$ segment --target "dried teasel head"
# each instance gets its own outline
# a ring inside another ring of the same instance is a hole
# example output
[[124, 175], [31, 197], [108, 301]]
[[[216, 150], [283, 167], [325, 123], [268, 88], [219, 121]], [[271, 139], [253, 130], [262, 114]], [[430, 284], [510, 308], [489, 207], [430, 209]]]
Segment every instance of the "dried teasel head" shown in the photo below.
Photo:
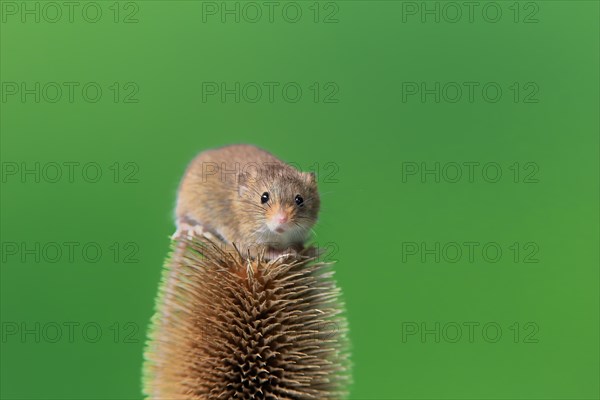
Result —
[[281, 257], [272, 261], [254, 260], [224, 251], [212, 242], [195, 239], [178, 239], [173, 244], [173, 251], [165, 269], [145, 355], [144, 374], [144, 392], [151, 399], [344, 399], [350, 381], [345, 319], [342, 315], [343, 306], [339, 300], [340, 291], [336, 286], [330, 264], [318, 261], [315, 248], [310, 248], [297, 255]]

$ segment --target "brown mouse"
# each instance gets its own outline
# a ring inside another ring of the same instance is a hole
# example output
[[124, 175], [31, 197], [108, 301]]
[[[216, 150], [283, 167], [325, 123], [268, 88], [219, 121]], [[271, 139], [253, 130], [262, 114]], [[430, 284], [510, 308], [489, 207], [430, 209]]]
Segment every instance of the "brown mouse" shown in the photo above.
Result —
[[252, 145], [231, 145], [201, 152], [189, 165], [179, 186], [176, 210], [177, 231], [174, 236], [184, 233], [197, 235], [209, 233], [227, 244], [235, 244], [241, 252], [255, 255], [262, 251], [266, 252], [268, 258], [284, 253], [290, 249], [297, 251], [301, 250], [317, 220], [320, 202], [314, 173], [302, 172], [287, 164], [268, 152]]

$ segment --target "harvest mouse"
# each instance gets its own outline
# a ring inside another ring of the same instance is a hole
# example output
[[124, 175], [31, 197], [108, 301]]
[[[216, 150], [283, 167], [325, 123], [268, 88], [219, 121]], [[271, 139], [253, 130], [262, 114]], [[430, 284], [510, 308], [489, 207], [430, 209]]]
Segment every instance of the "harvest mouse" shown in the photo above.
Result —
[[300, 251], [317, 219], [320, 201], [314, 173], [302, 172], [287, 164], [268, 152], [252, 145], [231, 145], [201, 152], [189, 165], [179, 186], [176, 210], [176, 220], [177, 230], [174, 236], [182, 234], [215, 236], [227, 244], [235, 244], [244, 255], [248, 252], [255, 255], [262, 250], [273, 257], [283, 254], [290, 250]]

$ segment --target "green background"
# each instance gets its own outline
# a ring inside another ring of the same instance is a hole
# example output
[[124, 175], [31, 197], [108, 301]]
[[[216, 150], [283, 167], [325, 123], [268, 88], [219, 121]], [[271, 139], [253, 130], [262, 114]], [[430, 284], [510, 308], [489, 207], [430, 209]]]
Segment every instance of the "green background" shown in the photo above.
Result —
[[[303, 12], [299, 23], [287, 22], [282, 16], [283, 1], [275, 11], [273, 23], [264, 18], [256, 23], [203, 15], [201, 1], [118, 2], [119, 22], [115, 23], [112, 2], [98, 2], [103, 12], [100, 22], [88, 23], [76, 9], [73, 22], [26, 19], [4, 13], [0, 31], [2, 96], [1, 109], [1, 158], [4, 167], [39, 164], [49, 174], [53, 163], [80, 162], [70, 183], [66, 167], [57, 183], [33, 176], [5, 175], [1, 192], [1, 318], [4, 335], [1, 344], [0, 397], [10, 399], [108, 399], [141, 398], [140, 375], [144, 338], [173, 224], [172, 216], [177, 184], [188, 161], [201, 149], [237, 142], [254, 143], [307, 170], [318, 166], [322, 205], [316, 242], [333, 250], [327, 256], [337, 262], [336, 275], [347, 306], [353, 362], [352, 399], [591, 399], [599, 397], [598, 119], [599, 101], [599, 7], [597, 1], [542, 1], [516, 4], [520, 12], [515, 23], [514, 2], [495, 2], [503, 14], [497, 23], [485, 21], [480, 2], [471, 23], [465, 14], [457, 23], [403, 14], [402, 1], [343, 1], [319, 4], [318, 22], [314, 23], [313, 2], [298, 2]], [[202, 82], [259, 82], [297, 82], [304, 91], [298, 103], [287, 102], [278, 90], [272, 103], [265, 93], [257, 103], [213, 96], [203, 101]], [[73, 103], [65, 95], [55, 103], [7, 94], [6, 82], [26, 83], [97, 82], [104, 92], [97, 103], [87, 102], [77, 90]], [[403, 97], [404, 82], [426, 82], [429, 88], [451, 82], [479, 82], [472, 102], [464, 95], [455, 103], [451, 90], [436, 103], [433, 95]], [[79, 242], [72, 263], [64, 253], [58, 263], [6, 251], [11, 242], [22, 249], [62, 242]], [[433, 168], [437, 162], [448, 168], [437, 183], [433, 175], [402, 175], [408, 164]], [[448, 243], [478, 242], [472, 263], [464, 253], [456, 263]], [[453, 184], [452, 165], [480, 162], [471, 183], [465, 174]], [[339, 89], [332, 102], [314, 101], [313, 82]], [[485, 101], [480, 92], [485, 82], [496, 82], [504, 91], [498, 102]], [[96, 184], [84, 181], [80, 166], [97, 162], [104, 174]], [[79, 322], [70, 341], [65, 327], [58, 343], [50, 343], [52, 325]], [[104, 253], [98, 262], [86, 261], [80, 253], [84, 243], [98, 244]], [[487, 261], [480, 252], [485, 243], [496, 243], [503, 251], [499, 262]], [[481, 165], [500, 165], [503, 176], [495, 183], [483, 179]], [[440, 249], [441, 261], [423, 251], [413, 255], [403, 252], [412, 243]], [[97, 344], [87, 340], [80, 329], [87, 323], [103, 328]], [[39, 344], [32, 333], [21, 336], [21, 326], [34, 331], [37, 322], [42, 330]], [[121, 89], [117, 103], [109, 86], [116, 81]], [[417, 7], [441, 7], [446, 3], [418, 2]], [[485, 325], [503, 329], [496, 343], [494, 328], [482, 333]], [[420, 335], [423, 329], [434, 330], [438, 323], [440, 335]], [[471, 341], [464, 323], [477, 324]], [[133, 87], [137, 102], [123, 102]], [[453, 344], [456, 324], [462, 328], [462, 336]], [[514, 82], [523, 90], [514, 102]], [[136, 23], [122, 22], [133, 11]], [[333, 11], [336, 23], [322, 22]], [[407, 335], [407, 327], [418, 327], [419, 333]], [[10, 336], [6, 330], [17, 326], [20, 332]], [[514, 162], [520, 172], [515, 184]], [[521, 250], [515, 260], [514, 242]], [[120, 175], [110, 169], [116, 161]]]

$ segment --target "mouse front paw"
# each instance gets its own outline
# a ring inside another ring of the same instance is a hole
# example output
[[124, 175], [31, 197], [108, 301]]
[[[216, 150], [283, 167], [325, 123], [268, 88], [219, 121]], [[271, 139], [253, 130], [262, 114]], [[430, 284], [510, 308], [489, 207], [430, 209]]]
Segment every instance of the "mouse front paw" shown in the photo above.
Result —
[[267, 248], [264, 254], [264, 258], [267, 260], [273, 260], [281, 258], [296, 257], [298, 256], [298, 252], [297, 250], [293, 248], [279, 249]]
[[172, 241], [181, 238], [185, 238], [190, 240], [194, 237], [205, 236], [206, 232], [203, 226], [198, 224], [193, 225], [183, 222], [177, 224], [177, 228], [171, 237]]

